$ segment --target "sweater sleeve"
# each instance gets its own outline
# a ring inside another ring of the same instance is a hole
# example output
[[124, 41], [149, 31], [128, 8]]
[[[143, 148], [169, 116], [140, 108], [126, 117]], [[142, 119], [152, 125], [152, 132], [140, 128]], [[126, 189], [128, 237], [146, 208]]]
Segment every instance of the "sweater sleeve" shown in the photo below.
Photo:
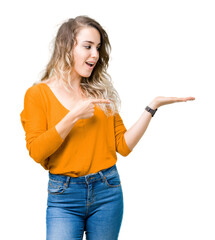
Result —
[[119, 153], [123, 156], [127, 156], [131, 151], [128, 147], [125, 140], [124, 135], [124, 134], [127, 130], [125, 126], [124, 125], [123, 121], [120, 116], [118, 112], [114, 117], [114, 127], [115, 133], [116, 151]]
[[45, 169], [48, 169], [47, 166], [48, 157], [55, 152], [64, 141], [59, 134], [54, 125], [51, 129], [47, 129], [47, 121], [45, 111], [43, 105], [41, 94], [39, 91], [39, 89], [33, 86], [28, 89], [27, 90], [24, 97], [24, 108], [20, 115], [22, 125], [24, 129], [25, 133], [26, 146], [29, 152], [30, 157], [36, 161], [36, 162], [41, 164]]

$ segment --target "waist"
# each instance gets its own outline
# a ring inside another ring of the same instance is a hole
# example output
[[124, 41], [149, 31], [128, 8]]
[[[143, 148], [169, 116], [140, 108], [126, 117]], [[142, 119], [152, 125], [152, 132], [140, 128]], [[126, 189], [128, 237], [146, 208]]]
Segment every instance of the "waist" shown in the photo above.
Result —
[[67, 181], [74, 183], [84, 183], [92, 181], [94, 181], [98, 180], [102, 178], [102, 176], [106, 176], [113, 172], [113, 171], [117, 171], [117, 169], [116, 164], [111, 167], [100, 171], [96, 173], [92, 173], [87, 175], [78, 177], [74, 177], [63, 175], [57, 174], [53, 174], [49, 172], [49, 179], [51, 179], [58, 182], [69, 182]]

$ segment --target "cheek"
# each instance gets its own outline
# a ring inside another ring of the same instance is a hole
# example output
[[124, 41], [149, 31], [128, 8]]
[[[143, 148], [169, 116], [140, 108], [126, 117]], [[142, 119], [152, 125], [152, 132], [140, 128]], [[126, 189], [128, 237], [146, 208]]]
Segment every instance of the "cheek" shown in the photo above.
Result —
[[87, 58], [87, 54], [85, 50], [80, 48], [77, 48], [74, 52], [74, 58], [75, 62], [81, 64], [81, 63], [83, 64]]

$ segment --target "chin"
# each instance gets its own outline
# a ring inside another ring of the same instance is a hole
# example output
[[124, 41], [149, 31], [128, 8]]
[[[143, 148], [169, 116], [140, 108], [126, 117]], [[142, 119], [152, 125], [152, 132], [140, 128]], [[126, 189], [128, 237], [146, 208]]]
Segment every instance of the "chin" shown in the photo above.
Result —
[[91, 73], [87, 73], [89, 74], [80, 74], [81, 77], [83, 77], [87, 78], [91, 76]]

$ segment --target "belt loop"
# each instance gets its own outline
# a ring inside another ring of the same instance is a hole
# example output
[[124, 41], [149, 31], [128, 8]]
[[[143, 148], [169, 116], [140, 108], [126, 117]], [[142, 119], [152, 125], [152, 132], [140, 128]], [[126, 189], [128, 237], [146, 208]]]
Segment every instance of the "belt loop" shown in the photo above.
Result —
[[65, 185], [67, 189], [68, 188], [69, 182], [71, 178], [72, 177], [68, 176], [67, 177]]
[[101, 177], [103, 182], [105, 182], [106, 178], [103, 174], [102, 171], [99, 171], [99, 173]]

